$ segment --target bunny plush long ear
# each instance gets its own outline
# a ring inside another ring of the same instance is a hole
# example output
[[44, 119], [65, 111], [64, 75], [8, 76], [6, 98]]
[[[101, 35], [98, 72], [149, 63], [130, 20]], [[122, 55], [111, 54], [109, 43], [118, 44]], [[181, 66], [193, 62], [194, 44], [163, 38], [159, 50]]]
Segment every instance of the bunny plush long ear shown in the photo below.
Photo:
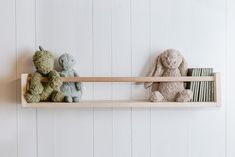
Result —
[[[148, 77], [161, 76], [163, 69], [163, 67], [161, 61], [161, 56], [158, 56], [158, 57], [154, 65], [151, 69], [148, 75], [147, 74]], [[153, 82], [145, 82], [144, 85], [146, 89], [152, 86]]]
[[158, 56], [156, 63], [156, 69], [154, 74], [152, 75], [155, 76], [162, 76], [164, 69], [163, 64], [162, 66], [162, 62], [161, 55], [164, 55], [162, 54]]
[[182, 57], [182, 63], [180, 64], [179, 69], [181, 73], [182, 76], [186, 76], [187, 74], [188, 69], [188, 65], [184, 57]]

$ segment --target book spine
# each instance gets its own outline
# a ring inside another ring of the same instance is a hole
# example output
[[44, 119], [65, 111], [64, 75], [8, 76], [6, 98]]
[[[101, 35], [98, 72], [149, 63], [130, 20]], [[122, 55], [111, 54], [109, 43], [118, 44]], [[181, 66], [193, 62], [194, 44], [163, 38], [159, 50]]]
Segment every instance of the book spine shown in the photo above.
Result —
[[[194, 87], [195, 82], [194, 81], [190, 83], [190, 89], [193, 93], [193, 99], [190, 101], [194, 101], [195, 94]], [[192, 69], [192, 76], [195, 76], [195, 69]]]
[[[202, 102], [203, 100], [203, 96], [204, 92], [203, 87], [204, 89], [204, 82], [200, 82], [200, 86], [199, 95], [199, 101]], [[205, 70], [206, 69], [201, 69], [201, 76], [204, 76]]]
[[[214, 92], [215, 88], [214, 90], [215, 84], [214, 80], [212, 83], [211, 81], [211, 101], [214, 102], [215, 101], [214, 98]], [[213, 75], [213, 68], [212, 70], [212, 77]]]
[[[200, 83], [198, 80], [196, 83], [196, 95], [195, 100], [196, 102], [199, 101], [199, 96], [200, 92], [199, 94], [200, 90]], [[201, 69], [198, 68], [197, 71], [197, 75], [195, 76], [201, 76]]]

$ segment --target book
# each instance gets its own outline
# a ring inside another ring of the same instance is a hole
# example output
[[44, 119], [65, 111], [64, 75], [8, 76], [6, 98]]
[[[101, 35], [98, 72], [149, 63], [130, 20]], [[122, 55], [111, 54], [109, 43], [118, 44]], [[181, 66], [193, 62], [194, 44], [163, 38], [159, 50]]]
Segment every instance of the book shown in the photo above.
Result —
[[[193, 99], [190, 101], [197, 102], [207, 102], [214, 101], [214, 82], [212, 81], [191, 81], [193, 82], [188, 82], [186, 85], [186, 89], [190, 89], [193, 93]], [[213, 74], [213, 69], [211, 68], [191, 68], [193, 69], [189, 69], [188, 72], [187, 76], [212, 76]]]
[[[208, 100], [207, 101], [208, 98], [208, 91], [209, 93], [208, 84], [210, 82], [206, 81], [205, 81], [204, 85], [205, 83], [204, 92], [204, 100], [202, 101], [207, 102]], [[209, 68], [207, 68], [206, 70], [205, 68], [205, 72], [204, 76], [209, 76]]]
[[[194, 101], [197, 102], [199, 98], [199, 97], [200, 83], [201, 82], [197, 81], [195, 83], [195, 89], [194, 94], [195, 92]], [[196, 72], [195, 76], [201, 76], [201, 69], [197, 68], [196, 70], [195, 68]]]
[[[202, 82], [204, 81], [200, 82], [199, 96], [199, 102], [202, 102], [204, 97], [204, 82]], [[204, 76], [205, 72], [205, 69], [201, 69], [202, 73], [201, 71], [201, 76]]]
[[[193, 95], [193, 97], [191, 101], [194, 101], [195, 93], [195, 83], [197, 82], [193, 81], [194, 82], [188, 82], [188, 86], [187, 84], [189, 90], [190, 89], [192, 91]], [[188, 72], [187, 76], [195, 76], [196, 74], [196, 69], [189, 69]]]
[[[187, 76], [192, 76], [193, 69], [188, 69]], [[193, 82], [187, 82], [186, 85], [186, 89], [190, 89], [191, 87], [191, 83]]]
[[[201, 83], [201, 88], [200, 86], [201, 90], [200, 92], [201, 94], [201, 99], [199, 99], [203, 102], [209, 102], [210, 100], [210, 95], [211, 95], [210, 93], [212, 90], [210, 86], [211, 82], [207, 81], [205, 81]], [[210, 72], [211, 70], [211, 68], [204, 68], [203, 71], [202, 76], [211, 76]]]
[[[192, 86], [191, 91], [193, 92], [193, 96], [192, 101], [195, 101], [196, 91], [196, 82], [192, 82]], [[193, 75], [191, 76], [196, 76], [197, 74], [197, 70], [195, 69], [193, 69], [193, 74], [192, 72]]]
[[[210, 91], [209, 94], [210, 92], [209, 97], [209, 101], [213, 102], [214, 100], [214, 82], [210, 82], [209, 85], [210, 83]], [[213, 70], [211, 67], [210, 72], [210, 76], [213, 76], [214, 71]]]
[[[207, 92], [207, 97], [206, 101], [209, 102], [211, 101], [211, 82], [208, 81], [207, 84], [207, 89], [208, 87]], [[212, 68], [209, 68], [208, 71], [208, 75], [206, 76], [212, 76]]]

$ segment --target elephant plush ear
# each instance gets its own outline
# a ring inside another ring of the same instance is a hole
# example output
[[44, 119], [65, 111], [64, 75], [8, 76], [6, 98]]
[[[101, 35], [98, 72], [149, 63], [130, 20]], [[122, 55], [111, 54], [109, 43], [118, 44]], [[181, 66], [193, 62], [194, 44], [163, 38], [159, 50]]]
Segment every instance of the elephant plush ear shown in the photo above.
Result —
[[182, 57], [182, 61], [179, 67], [179, 69], [181, 73], [182, 76], [186, 76], [187, 74], [188, 69], [188, 65], [184, 57]]
[[[163, 71], [163, 67], [161, 61], [161, 56], [158, 56], [156, 61], [154, 65], [150, 70], [147, 76], [149, 77], [160, 76], [161, 76], [161, 75]], [[146, 89], [152, 86], [153, 82], [145, 82], [144, 85]]]

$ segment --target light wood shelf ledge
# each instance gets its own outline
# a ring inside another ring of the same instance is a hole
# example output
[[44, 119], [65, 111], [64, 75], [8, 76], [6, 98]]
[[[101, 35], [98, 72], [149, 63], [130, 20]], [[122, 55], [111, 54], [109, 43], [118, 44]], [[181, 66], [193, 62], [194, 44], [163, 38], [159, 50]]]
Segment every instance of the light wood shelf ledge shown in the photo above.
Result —
[[[49, 102], [31, 103], [27, 103], [25, 99], [25, 94], [29, 85], [30, 80], [31, 76], [30, 74], [21, 74], [21, 99], [22, 107], [33, 108], [163, 108], [194, 107], [218, 107], [221, 105], [220, 88], [220, 74], [215, 72], [214, 76], [198, 77], [190, 77], [192, 76], [186, 77], [70, 77], [62, 78], [62, 82], [124, 82], [133, 82], [137, 83], [144, 82], [181, 82], [204, 81], [213, 81], [215, 85], [214, 92], [215, 102], [184, 102], [186, 103], [180, 102], [150, 102], [147, 100], [100, 100], [82, 101], [78, 103], [59, 103]], [[42, 78], [42, 82], [47, 81], [47, 78]]]

